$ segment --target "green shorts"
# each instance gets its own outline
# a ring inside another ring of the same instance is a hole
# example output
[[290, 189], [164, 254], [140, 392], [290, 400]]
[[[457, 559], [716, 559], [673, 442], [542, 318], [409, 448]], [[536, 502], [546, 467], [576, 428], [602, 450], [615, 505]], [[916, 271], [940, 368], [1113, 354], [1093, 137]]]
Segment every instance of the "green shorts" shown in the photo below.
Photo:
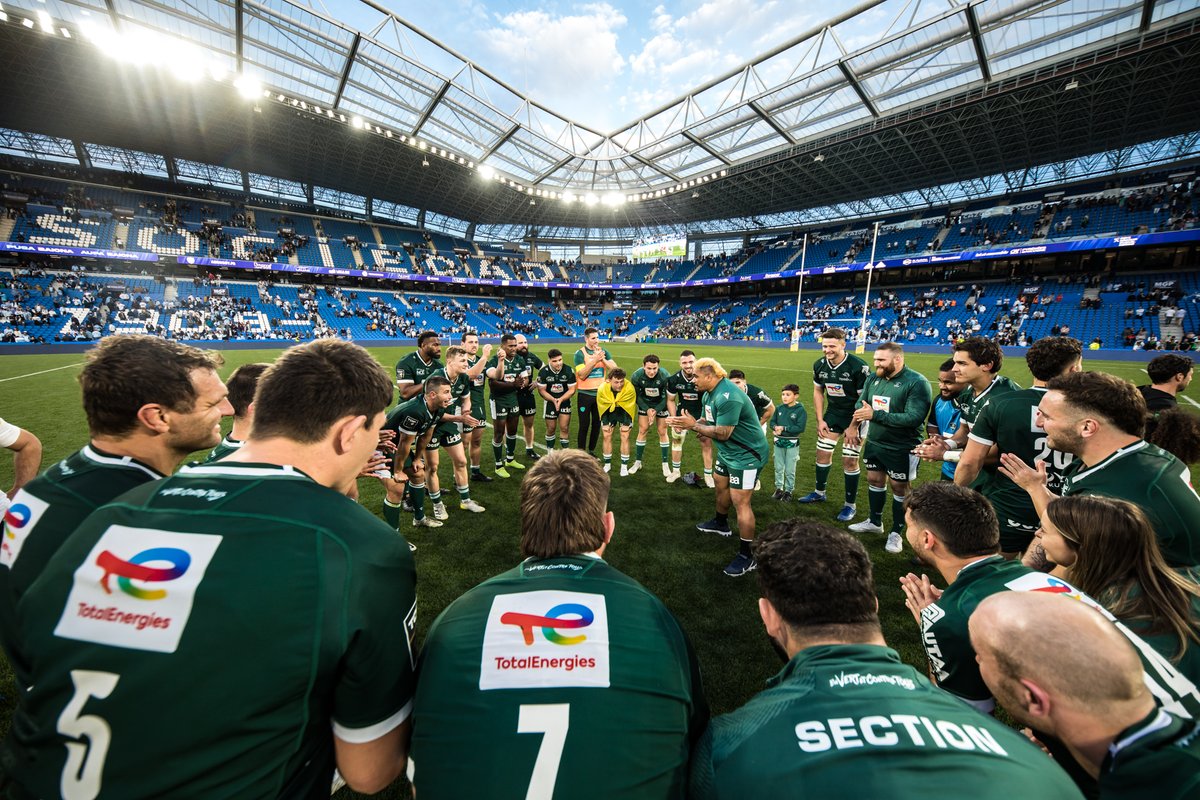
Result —
[[506, 395], [498, 395], [493, 394], [490, 399], [490, 412], [492, 419], [497, 421], [505, 419], [510, 416], [519, 416], [519, 405], [516, 393]]
[[444, 446], [449, 447], [462, 443], [462, 425], [458, 423], [443, 423], [438, 425], [428, 444], [426, 449], [432, 451]]
[[906, 449], [893, 448], [874, 445], [868, 440], [862, 451], [862, 460], [868, 471], [883, 471], [893, 480], [904, 482], [910, 482], [916, 479], [920, 459]]
[[823, 416], [823, 420], [828, 428], [833, 432], [841, 435], [852, 423], [852, 418], [853, 410], [838, 410], [827, 408]]
[[988, 498], [994, 508], [999, 524], [1000, 548], [1003, 553], [1023, 552], [1033, 540], [1040, 523], [1036, 513], [1030, 504], [1012, 503], [1002, 496], [994, 499]]
[[616, 408], [612, 410], [604, 412], [601, 416], [601, 423], [602, 427], [610, 427], [618, 425], [624, 428], [631, 427], [633, 421], [628, 412], [622, 408]]
[[568, 416], [572, 413], [571, 402], [569, 399], [562, 403], [558, 409], [551, 403], [548, 402], [544, 403], [543, 414], [544, 419], [551, 420], [557, 419], [560, 416]]
[[718, 452], [714, 466], [714, 475], [728, 477], [730, 489], [753, 491], [761, 475], [761, 471], [765, 463], [749, 467], [738, 465], [731, 465], [725, 462]]
[[471, 397], [471, 409], [469, 413], [473, 418], [482, 421], [486, 421], [487, 415], [486, 406], [481, 392], [479, 398], [472, 394]]
[[537, 410], [537, 402], [536, 395], [531, 392], [528, 393], [519, 391], [517, 393], [518, 408], [521, 416], [531, 416], [536, 414]]
[[667, 408], [665, 400], [658, 404], [643, 407], [639, 405], [638, 410], [638, 417], [648, 417], [648, 410], [654, 410], [657, 419], [667, 417]]

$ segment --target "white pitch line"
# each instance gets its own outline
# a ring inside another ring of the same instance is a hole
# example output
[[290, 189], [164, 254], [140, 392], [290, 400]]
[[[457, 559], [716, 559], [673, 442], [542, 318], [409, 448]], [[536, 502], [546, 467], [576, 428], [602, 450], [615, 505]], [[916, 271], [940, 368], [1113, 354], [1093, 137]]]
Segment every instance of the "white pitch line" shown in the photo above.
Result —
[[81, 366], [85, 362], [80, 362], [76, 364], [71, 364], [57, 368], [53, 368], [36, 372], [4, 378], [0, 378], [0, 382], [4, 382], [31, 377], [56, 371]]
[[1194, 406], [1200, 408], [1200, 403], [1190, 397], [1180, 395], [1178, 396], [1190, 403]]

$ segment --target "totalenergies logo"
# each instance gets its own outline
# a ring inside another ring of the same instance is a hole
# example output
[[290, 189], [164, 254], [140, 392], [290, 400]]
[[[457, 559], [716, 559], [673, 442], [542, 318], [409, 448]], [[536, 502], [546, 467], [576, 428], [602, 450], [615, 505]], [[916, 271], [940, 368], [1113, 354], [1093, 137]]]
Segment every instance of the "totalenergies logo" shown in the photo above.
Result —
[[[100, 581], [101, 586], [107, 594], [113, 593], [109, 583], [109, 577], [116, 574], [118, 589], [131, 596], [143, 600], [158, 600], [167, 596], [166, 589], [142, 589], [133, 584], [134, 580], [146, 583], [156, 583], [176, 580], [187, 572], [192, 560], [188, 552], [178, 548], [162, 547], [144, 550], [127, 561], [107, 550], [101, 551], [95, 563], [105, 572]], [[158, 562], [167, 562], [171, 567], [146, 566]]]
[[1035, 592], [1066, 595], [1075, 599], [1080, 599], [1080, 592], [1074, 587], [1062, 581], [1051, 576], [1046, 576], [1046, 586], [1034, 589]]
[[534, 628], [540, 628], [545, 639], [553, 644], [566, 646], [579, 644], [587, 640], [586, 635], [566, 636], [558, 634], [557, 629], [575, 630], [590, 626], [594, 620], [594, 615], [591, 609], [581, 604], [568, 603], [554, 606], [544, 616], [517, 612], [505, 612], [500, 619], [501, 624], [518, 626], [521, 630], [526, 645], [532, 645], [534, 640]]
[[6, 527], [6, 533], [9, 538], [13, 538], [12, 530], [19, 530], [25, 527], [29, 522], [33, 513], [29, 506], [23, 503], [17, 503], [10, 506], [7, 510], [4, 516], [4, 523]]

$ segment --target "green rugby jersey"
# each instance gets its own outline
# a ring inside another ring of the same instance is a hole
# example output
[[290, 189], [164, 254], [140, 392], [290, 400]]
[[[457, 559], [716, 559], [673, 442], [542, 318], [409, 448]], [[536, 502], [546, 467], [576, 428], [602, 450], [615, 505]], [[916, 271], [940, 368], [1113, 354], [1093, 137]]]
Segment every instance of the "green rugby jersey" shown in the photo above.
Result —
[[813, 365], [813, 380], [815, 386], [824, 390], [826, 410], [838, 412], [848, 415], [853, 413], [858, 406], [858, 399], [867, 381], [873, 374], [871, 367], [855, 354], [845, 353], [842, 361], [835, 366], [824, 357], [819, 358]]
[[924, 376], [908, 367], [904, 367], [892, 377], [884, 379], [872, 374], [861, 392], [859, 407], [865, 402], [875, 411], [868, 425], [867, 438], [873, 446], [909, 451], [924, 440], [925, 424], [932, 402], [932, 395], [929, 382]]
[[775, 436], [775, 445], [784, 448], [797, 446], [799, 435], [804, 432], [807, 422], [807, 413], [802, 403], [797, 402], [793, 405], [777, 405], [769, 424], [772, 430], [777, 426], [783, 427], [783, 433]]
[[1121, 732], [1110, 746], [1098, 776], [1100, 796], [1105, 800], [1143, 800], [1151, 796], [1158, 800], [1194, 800], [1200, 796], [1200, 724], [1196, 720], [1177, 717], [1161, 709], [1156, 709], [1144, 719]]
[[[502, 378], [504, 382], [516, 382], [526, 370], [524, 358], [519, 354], [515, 354], [510, 358], [505, 358]], [[494, 397], [514, 397], [517, 393], [517, 389], [498, 389], [492, 386], [490, 394]], [[484, 372], [485, 376], [491, 370], [499, 365], [499, 359], [498, 354], [492, 356], [487, 363]]]
[[760, 419], [773, 402], [768, 394], [763, 389], [747, 382], [746, 391], [747, 395], [751, 400], [756, 413]]
[[529, 382], [526, 388], [517, 391], [523, 397], [530, 398], [536, 395], [535, 383], [540, 370], [545, 364], [540, 357], [530, 351], [517, 354], [522, 358], [524, 365], [522, 375], [527, 378]]
[[689, 379], [681, 369], [668, 378], [667, 390], [669, 395], [675, 398], [676, 414], [681, 416], [685, 410], [695, 418], [699, 418], [703, 410], [703, 405], [701, 399], [702, 392], [695, 386], [694, 375]]
[[[484, 407], [484, 390], [487, 381], [486, 374], [486, 364], [484, 369], [480, 375], [472, 380], [470, 393], [472, 409], [477, 413], [481, 412]], [[480, 355], [468, 356], [468, 369], [473, 369], [482, 358]]]
[[455, 379], [451, 380], [445, 367], [441, 367], [430, 375], [444, 378], [450, 382], [453, 401], [451, 405], [445, 409], [444, 414], [452, 416], [460, 415], [463, 407], [463, 398], [471, 393], [471, 380], [465, 371], [459, 374]]
[[231, 435], [227, 435], [221, 441], [209, 454], [203, 463], [209, 463], [220, 460], [240, 449], [244, 442], [240, 440], [233, 439]]
[[164, 477], [157, 470], [128, 456], [114, 456], [87, 445], [25, 484], [13, 498], [0, 527], [0, 641], [16, 673], [19, 686], [28, 686], [30, 675], [20, 649], [17, 631], [17, 604], [75, 530], [93, 511], [129, 490]]
[[1004, 591], [1035, 591], [1061, 595], [1088, 605], [1110, 620], [1129, 641], [1141, 659], [1144, 671], [1143, 679], [1158, 703], [1174, 714], [1200, 719], [1200, 689], [1149, 644], [1111, 614], [1100, 604], [1060, 578], [1032, 570], [1015, 561], [1008, 561], [997, 555], [980, 559], [964, 567], [938, 600], [923, 610], [921, 628], [931, 673], [940, 687], [985, 712], [995, 707], [990, 691], [981, 677], [969, 636], [968, 622], [972, 613], [987, 596]]
[[[1062, 474], [1074, 457], [1070, 454], [1049, 449], [1046, 432], [1037, 425], [1037, 408], [1047, 390], [1043, 386], [1005, 393], [987, 402], [979, 412], [968, 435], [971, 440], [988, 447], [997, 446], [1000, 453], [1010, 453], [1018, 457], [1029, 466], [1035, 468], [1037, 462], [1044, 462], [1047, 470], [1047, 485], [1051, 492], [1058, 494], [1062, 492]], [[1002, 503], [1005, 509], [1023, 514], [1022, 519], [1038, 520], [1032, 500], [1027, 492], [997, 470], [983, 492], [994, 503]]]
[[969, 797], [979, 800], [1008, 800], [1013, 797], [1078, 799], [1082, 796], [1065, 772], [1016, 731], [939, 690], [889, 648], [876, 645], [818, 645], [798, 652], [764, 690], [735, 712], [714, 718], [692, 757], [690, 795], [697, 800], [786, 798], [926, 800], [931, 797]]
[[222, 462], [184, 468], [176, 476], [135, 489], [91, 515], [66, 543], [18, 607], [24, 648], [30, 654], [36, 682], [23, 699], [2, 752], [10, 797], [173, 798], [177, 797], [328, 798], [334, 762], [332, 734], [349, 743], [372, 741], [401, 725], [410, 714], [415, 680], [410, 640], [415, 622], [414, 564], [405, 539], [360, 505], [289, 466]]
[[1171, 454], [1152, 444], [1140, 440], [1116, 451], [1090, 467], [1077, 459], [1064, 470], [1062, 495], [1089, 494], [1109, 496], [1129, 501], [1140, 507], [1152, 523], [1164, 558], [1173, 567], [1193, 567], [1200, 563], [1200, 499], [1192, 485], [1189, 468]]
[[423, 394], [419, 394], [399, 404], [388, 413], [382, 428], [395, 431], [399, 434], [406, 434], [418, 439], [431, 427], [435, 426], [440, 420], [445, 411], [431, 412]]
[[429, 362], [424, 361], [419, 351], [413, 351], [398, 361], [396, 365], [396, 378], [398, 384], [423, 384], [428, 377], [444, 366], [440, 360], [436, 358]]
[[564, 363], [557, 372], [548, 364], [543, 365], [538, 372], [536, 382], [540, 385], [554, 398], [559, 398], [566, 394], [576, 382], [575, 371]]
[[765, 465], [770, 449], [751, 400], [739, 387], [727, 378], [722, 378], [712, 390], [703, 394], [703, 421], [716, 426], [733, 426], [734, 430], [729, 439], [722, 441], [714, 438], [713, 443], [722, 462], [728, 466], [743, 469], [761, 468]]
[[1022, 388], [1005, 376], [995, 376], [989, 386], [977, 395], [973, 387], [967, 386], [956, 399], [960, 410], [960, 423], [966, 425], [969, 431], [973, 426], [977, 417], [987, 403], [995, 401], [1012, 392], [1018, 391]]
[[417, 794], [423, 800], [475, 797], [520, 800], [527, 797], [585, 800], [592, 798], [684, 798], [689, 748], [702, 731], [708, 716], [694, 654], [676, 620], [655, 595], [596, 556], [584, 555], [525, 561], [518, 567], [480, 584], [453, 602], [435, 621], [420, 652], [412, 748]]
[[637, 406], [638, 410], [647, 410], [651, 408], [665, 412], [668, 389], [669, 377], [665, 371], [660, 368], [653, 378], [648, 377], [644, 368], [637, 368], [630, 378], [630, 383], [635, 387]]

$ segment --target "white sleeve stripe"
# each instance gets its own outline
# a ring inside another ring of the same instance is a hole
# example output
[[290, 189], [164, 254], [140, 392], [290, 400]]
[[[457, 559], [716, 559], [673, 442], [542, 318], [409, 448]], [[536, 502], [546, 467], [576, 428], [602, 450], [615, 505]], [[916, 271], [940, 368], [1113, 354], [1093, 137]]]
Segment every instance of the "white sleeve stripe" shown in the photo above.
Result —
[[16, 443], [20, 436], [21, 432], [21, 428], [17, 426], [0, 419], [0, 447], [7, 448]]
[[374, 741], [389, 733], [406, 721], [411, 714], [414, 702], [411, 700], [398, 711], [386, 719], [373, 725], [363, 728], [351, 728], [340, 725], [335, 719], [332, 723], [333, 734], [342, 741], [351, 744], [361, 744]]
[[987, 446], [989, 447], [995, 445], [995, 442], [984, 438], [977, 435], [973, 433], [968, 433], [968, 439]]

